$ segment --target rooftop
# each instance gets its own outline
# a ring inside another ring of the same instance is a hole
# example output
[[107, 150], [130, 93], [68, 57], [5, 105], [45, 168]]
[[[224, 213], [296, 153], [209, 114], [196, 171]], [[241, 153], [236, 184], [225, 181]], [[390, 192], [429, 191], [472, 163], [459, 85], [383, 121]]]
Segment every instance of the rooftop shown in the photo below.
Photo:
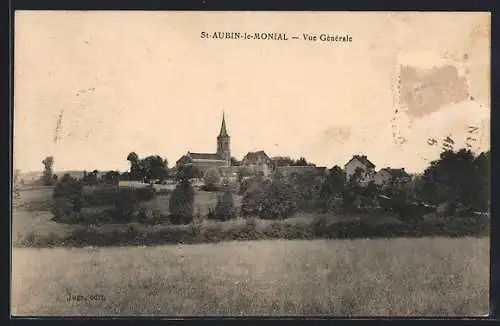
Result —
[[356, 159], [364, 165], [369, 168], [375, 168], [375, 165], [368, 159], [366, 155], [355, 155], [344, 165], [347, 165], [352, 161], [355, 159]]

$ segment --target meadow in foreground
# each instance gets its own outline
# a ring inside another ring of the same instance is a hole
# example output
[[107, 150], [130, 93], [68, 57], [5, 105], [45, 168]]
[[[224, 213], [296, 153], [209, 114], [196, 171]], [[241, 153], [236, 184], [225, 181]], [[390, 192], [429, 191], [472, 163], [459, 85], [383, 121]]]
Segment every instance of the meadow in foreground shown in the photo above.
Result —
[[340, 240], [228, 242], [215, 244], [114, 248], [54, 248], [50, 249], [14, 248], [12, 268], [12, 314], [17, 315], [268, 315], [284, 314], [371, 315], [422, 315], [426, 316], [473, 315], [485, 315], [488, 311], [489, 273], [489, 240], [474, 238], [428, 238], [410, 239]]

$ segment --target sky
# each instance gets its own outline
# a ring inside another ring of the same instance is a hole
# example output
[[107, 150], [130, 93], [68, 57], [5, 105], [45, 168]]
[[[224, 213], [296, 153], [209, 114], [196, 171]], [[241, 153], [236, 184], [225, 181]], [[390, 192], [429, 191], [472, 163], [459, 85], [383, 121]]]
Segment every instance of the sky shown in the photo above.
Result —
[[[429, 146], [428, 138], [436, 138], [438, 142], [450, 135], [459, 146], [463, 145], [471, 124], [478, 128], [474, 151], [489, 149], [490, 91], [490, 16], [486, 13], [281, 12], [180, 12], [88, 11], [56, 12], [18, 11], [15, 16], [14, 85], [14, 170], [35, 171], [43, 169], [42, 161], [45, 156], [54, 155], [56, 170], [128, 170], [127, 154], [134, 150], [139, 156], [158, 155], [167, 158], [170, 167], [186, 152], [214, 152], [224, 110], [231, 141], [231, 154], [239, 160], [249, 151], [263, 150], [270, 156], [285, 155], [297, 158], [301, 156], [320, 166], [344, 165], [354, 154], [364, 154], [379, 168], [390, 166], [418, 173], [439, 155], [439, 145]], [[277, 32], [299, 37], [299, 40], [277, 41], [201, 39], [199, 34], [203, 32]], [[302, 34], [352, 35], [352, 43], [341, 43], [302, 40]]]

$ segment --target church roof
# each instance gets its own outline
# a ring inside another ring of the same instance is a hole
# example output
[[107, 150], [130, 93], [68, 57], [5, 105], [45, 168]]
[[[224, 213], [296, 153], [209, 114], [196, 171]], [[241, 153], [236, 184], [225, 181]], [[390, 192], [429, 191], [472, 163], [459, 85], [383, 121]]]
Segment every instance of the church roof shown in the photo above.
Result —
[[223, 116], [222, 123], [219, 135], [219, 137], [228, 137], [228, 134], [226, 128], [225, 119], [225, 115], [223, 112]]
[[215, 153], [195, 153], [189, 152], [188, 155], [190, 158], [195, 159], [214, 160], [220, 160], [220, 157]]

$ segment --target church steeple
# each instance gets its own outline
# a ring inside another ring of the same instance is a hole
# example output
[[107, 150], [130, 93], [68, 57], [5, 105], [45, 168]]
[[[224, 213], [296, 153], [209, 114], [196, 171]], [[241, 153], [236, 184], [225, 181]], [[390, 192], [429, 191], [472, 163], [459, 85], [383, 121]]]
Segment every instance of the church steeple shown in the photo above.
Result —
[[225, 117], [225, 113], [223, 110], [223, 116], [222, 123], [220, 131], [219, 137], [228, 137], [227, 130], [226, 131]]
[[226, 127], [225, 118], [225, 114], [223, 110], [223, 116], [222, 123], [219, 135], [217, 138], [217, 154], [219, 158], [226, 161], [229, 167], [230, 163], [230, 138], [227, 132]]

